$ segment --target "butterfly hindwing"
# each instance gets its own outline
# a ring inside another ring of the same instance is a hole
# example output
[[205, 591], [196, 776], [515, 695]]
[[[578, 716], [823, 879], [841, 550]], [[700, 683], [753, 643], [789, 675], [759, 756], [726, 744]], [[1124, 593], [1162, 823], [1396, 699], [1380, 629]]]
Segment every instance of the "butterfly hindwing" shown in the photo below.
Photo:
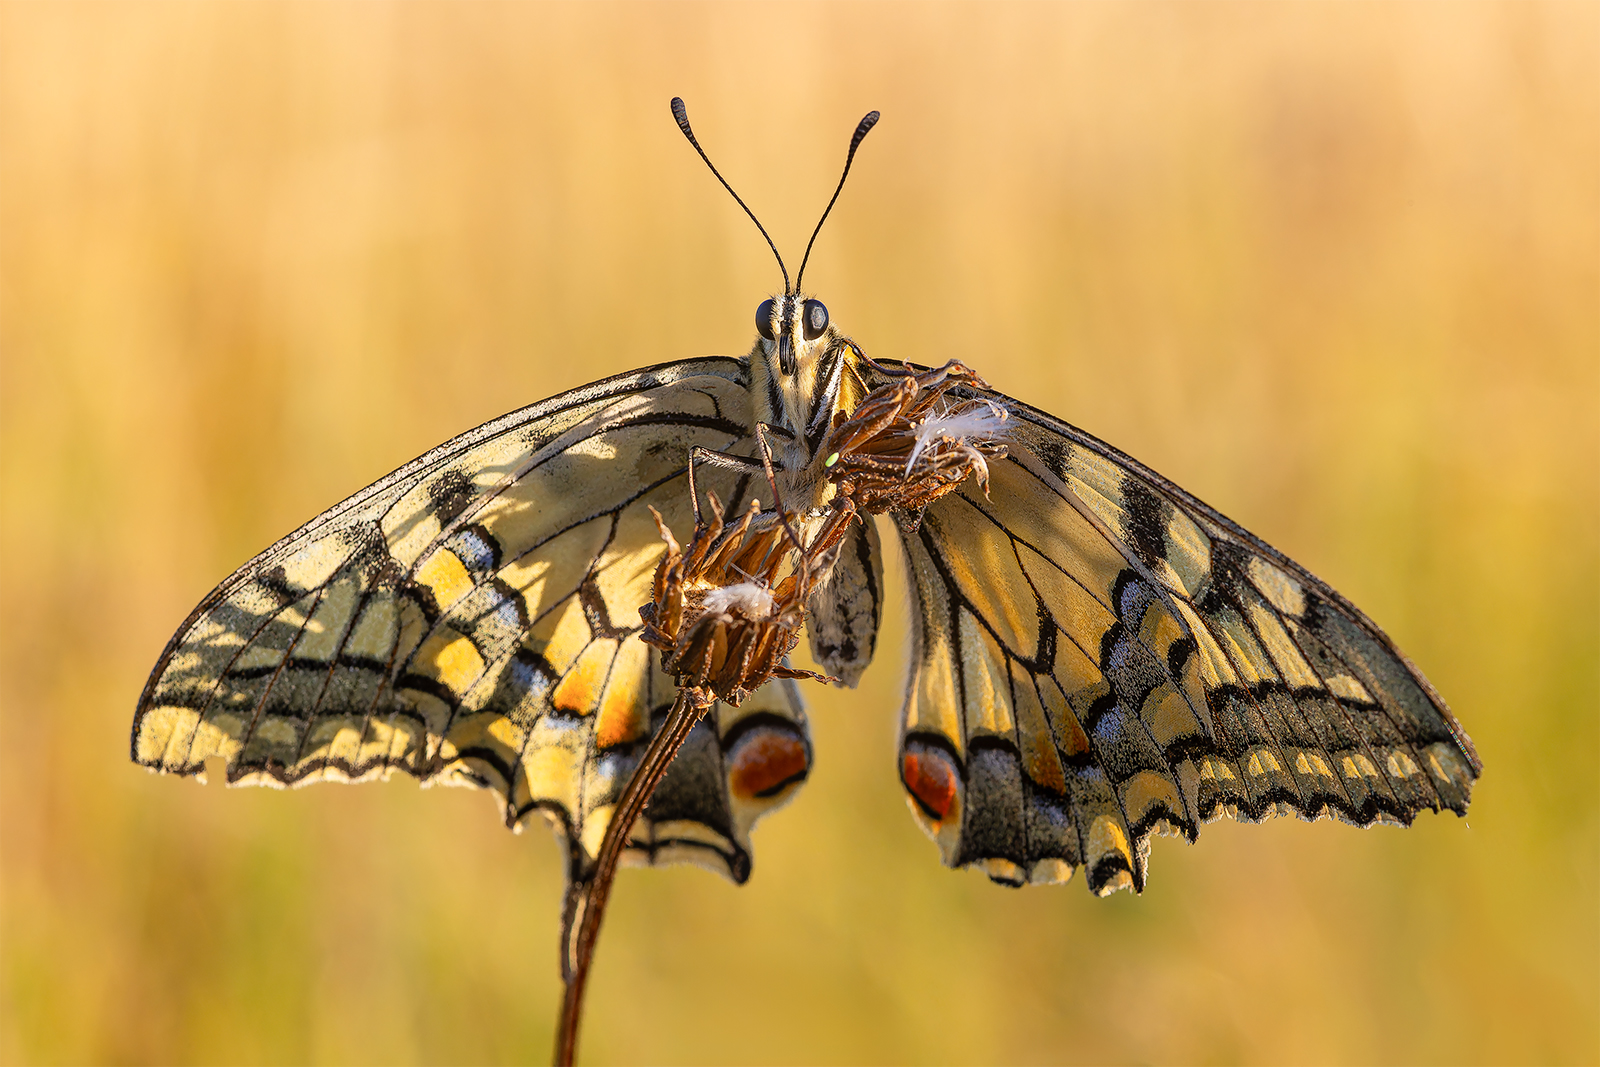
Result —
[[[598, 382], [521, 410], [448, 442], [328, 511], [248, 563], [209, 595], [170, 643], [141, 698], [131, 741], [135, 760], [159, 771], [202, 776], [208, 759], [223, 760], [230, 782], [284, 785], [386, 777], [397, 769], [426, 782], [487, 787], [500, 797], [508, 826], [540, 811], [564, 834], [575, 874], [591, 861], [621, 789], [675, 696], [658, 654], [639, 639], [640, 617], [663, 545], [647, 504], [682, 531], [693, 525], [684, 470], [690, 446], [729, 449], [752, 433], [747, 364], [741, 359], [704, 359], [664, 365]], [[787, 797], [810, 765], [810, 742], [796, 688], [772, 685], [736, 709], [720, 707], [702, 723], [632, 834], [632, 860], [694, 860], [742, 880], [749, 871], [748, 832], [755, 818]], [[702, 482], [738, 507], [745, 482], [730, 472], [707, 471]]]
[[882, 556], [876, 525], [869, 521], [852, 525], [846, 533], [832, 571], [810, 599], [806, 622], [811, 653], [819, 668], [853, 688], [874, 655], [882, 608], [883, 575]]
[[1201, 823], [1222, 814], [1253, 820], [1291, 810], [1309, 819], [1329, 814], [1361, 826], [1384, 820], [1408, 823], [1423, 808], [1464, 812], [1479, 765], [1469, 742], [1431, 686], [1365, 616], [1310, 574], [1205, 505], [1116, 450], [1048, 415], [994, 393], [1012, 413], [1008, 458], [990, 465], [989, 497], [972, 482], [928, 508], [920, 524], [897, 516], [914, 591], [912, 675], [902, 723], [901, 772], [913, 808], [951, 866], [975, 865], [1005, 883], [1061, 881], [1082, 865], [1094, 892], [1143, 885], [1149, 836], [1160, 830], [1193, 839]]

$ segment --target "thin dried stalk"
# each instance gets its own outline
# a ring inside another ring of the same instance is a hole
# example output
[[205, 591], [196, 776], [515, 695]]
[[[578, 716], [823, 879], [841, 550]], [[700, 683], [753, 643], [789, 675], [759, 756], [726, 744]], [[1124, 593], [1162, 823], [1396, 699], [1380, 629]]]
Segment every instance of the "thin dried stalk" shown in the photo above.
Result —
[[655, 735], [623, 792], [600, 846], [594, 870], [586, 881], [569, 885], [564, 910], [562, 936], [562, 968], [565, 990], [557, 1034], [554, 1061], [560, 1067], [569, 1067], [574, 1062], [586, 984], [603, 916], [618, 866], [633, 826], [688, 735], [712, 704], [701, 691], [686, 687], [680, 691], [662, 729]]
[[735, 704], [774, 677], [825, 677], [787, 667], [782, 661], [797, 643], [808, 590], [831, 569], [839, 537], [827, 549], [805, 550], [794, 536], [788, 515], [778, 511], [777, 526], [754, 527], [760, 509], [752, 508], [731, 531], [724, 527], [721, 505], [711, 496], [711, 521], [698, 524], [686, 550], [680, 547], [658, 513], [655, 517], [668, 550], [657, 570], [654, 600], [640, 611], [646, 625], [643, 640], [662, 650], [663, 666], [674, 675], [679, 687], [675, 704], [627, 784], [601, 842], [594, 869], [586, 880], [569, 885], [563, 914], [562, 967], [565, 989], [556, 1042], [555, 1063], [570, 1066], [575, 1056], [585, 988], [606, 903], [633, 826], [696, 722], [720, 699]]

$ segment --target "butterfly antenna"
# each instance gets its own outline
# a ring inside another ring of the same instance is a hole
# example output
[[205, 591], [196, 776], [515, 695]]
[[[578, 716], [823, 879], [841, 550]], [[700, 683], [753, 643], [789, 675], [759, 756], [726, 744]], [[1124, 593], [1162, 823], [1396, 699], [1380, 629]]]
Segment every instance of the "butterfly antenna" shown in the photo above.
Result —
[[[773, 252], [784, 278], [785, 292], [789, 292], [789, 279], [785, 265], [773, 241], [759, 220], [712, 163], [693, 133], [688, 118], [684, 101], [679, 97], [674, 97], [671, 102], [672, 113], [681, 131], [724, 187], [753, 221]], [[872, 117], [876, 120], [876, 112]], [[858, 132], [857, 142], [860, 136]]]
[[815, 240], [841, 192], [858, 147], [872, 127], [879, 121], [880, 113], [874, 110], [864, 116], [858, 125], [851, 140], [844, 169], [837, 187], [815, 229], [807, 246], [796, 280], [794, 293], [799, 293], [801, 280]]

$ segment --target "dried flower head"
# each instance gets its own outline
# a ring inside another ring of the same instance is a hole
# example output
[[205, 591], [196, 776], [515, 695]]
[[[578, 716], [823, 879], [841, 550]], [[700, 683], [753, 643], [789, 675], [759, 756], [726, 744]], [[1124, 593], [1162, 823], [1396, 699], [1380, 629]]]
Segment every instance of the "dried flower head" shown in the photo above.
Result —
[[651, 509], [668, 550], [656, 572], [653, 601], [640, 609], [646, 625], [641, 639], [664, 652], [663, 667], [703, 705], [719, 698], [735, 706], [772, 677], [832, 679], [782, 663], [797, 643], [811, 589], [831, 571], [838, 546], [808, 551], [793, 532], [793, 516], [781, 512], [763, 513], [755, 500], [734, 528], [726, 528], [721, 503], [709, 492], [711, 519], [698, 524], [686, 548], [681, 548], [661, 517]]
[[829, 477], [854, 506], [866, 512], [911, 511], [913, 528], [928, 505], [957, 488], [969, 476], [975, 476], [984, 492], [988, 492], [988, 462], [1007, 454], [1003, 438], [1008, 432], [1009, 413], [1001, 403], [986, 397], [950, 398], [953, 389], [987, 390], [986, 384], [966, 366], [954, 361], [938, 369], [902, 377], [869, 393], [848, 418], [839, 418], [823, 448]]

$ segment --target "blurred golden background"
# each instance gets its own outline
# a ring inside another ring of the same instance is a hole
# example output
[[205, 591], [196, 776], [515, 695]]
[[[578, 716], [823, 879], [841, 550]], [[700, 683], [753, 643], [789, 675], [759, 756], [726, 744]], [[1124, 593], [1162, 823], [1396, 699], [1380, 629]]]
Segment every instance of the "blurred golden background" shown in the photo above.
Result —
[[278, 793], [151, 777], [127, 762], [127, 728], [144, 675], [191, 606], [233, 567], [322, 509], [443, 439], [527, 402], [639, 364], [750, 347], [754, 306], [780, 283], [764, 243], [679, 136], [666, 105], [683, 94], [701, 140], [795, 264], [864, 111], [882, 109], [806, 276], [838, 321], [878, 357], [970, 361], [995, 385], [1115, 442], [1282, 548], [1366, 609], [1433, 679], [1475, 739], [1486, 765], [1469, 821], [1425, 815], [1411, 831], [1290, 823], [1209, 826], [1195, 847], [1158, 842], [1146, 894], [1096, 901], [1080, 885], [1015, 892], [943, 867], [905, 809], [893, 759], [903, 612], [896, 597], [879, 660], [856, 693], [812, 689], [815, 773], [794, 804], [762, 825], [746, 888], [693, 869], [623, 873], [601, 944], [582, 1053], [589, 1062], [1596, 1062], [1600, 1038], [1600, 7], [1593, 4], [704, 5], [12, 3], [0, 7], [0, 380], [3, 540], [0, 544], [0, 1058], [9, 1063], [513, 1063], [548, 1059], [555, 1004], [559, 858], [546, 833], [506, 834], [488, 798], [406, 782]]

